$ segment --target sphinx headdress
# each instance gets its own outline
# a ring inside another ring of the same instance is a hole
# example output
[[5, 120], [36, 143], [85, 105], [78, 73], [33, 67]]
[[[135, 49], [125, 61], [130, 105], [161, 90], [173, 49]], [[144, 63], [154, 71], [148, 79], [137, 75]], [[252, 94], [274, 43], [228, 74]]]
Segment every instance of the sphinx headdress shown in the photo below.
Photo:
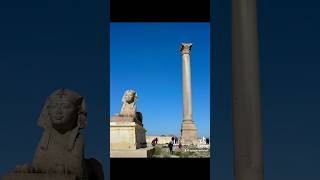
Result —
[[52, 126], [49, 117], [48, 112], [49, 105], [55, 102], [64, 101], [70, 102], [72, 104], [78, 109], [78, 113], [77, 126], [80, 129], [85, 128], [87, 124], [87, 117], [86, 104], [84, 98], [81, 96], [76, 92], [67, 89], [61, 88], [61, 89], [54, 91], [47, 99], [40, 114], [40, 116], [38, 120], [38, 124], [39, 126], [44, 128], [45, 129]]

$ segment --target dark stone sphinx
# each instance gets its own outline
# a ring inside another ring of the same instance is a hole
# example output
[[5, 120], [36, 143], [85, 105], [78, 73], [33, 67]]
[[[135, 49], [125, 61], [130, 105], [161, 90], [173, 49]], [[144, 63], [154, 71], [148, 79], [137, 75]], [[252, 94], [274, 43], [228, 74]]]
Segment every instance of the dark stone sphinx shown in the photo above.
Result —
[[43, 179], [90, 180], [98, 180], [103, 179], [103, 172], [101, 163], [94, 159], [84, 159], [84, 141], [83, 137], [80, 133], [80, 129], [86, 128], [87, 122], [87, 113], [84, 98], [77, 93], [73, 91], [65, 89], [59, 89], [51, 94], [47, 99], [38, 120], [38, 125], [44, 129], [44, 131], [37, 148], [31, 165], [17, 165], [15, 171], [4, 178], [6, 180], [17, 180], [24, 179], [29, 180]]

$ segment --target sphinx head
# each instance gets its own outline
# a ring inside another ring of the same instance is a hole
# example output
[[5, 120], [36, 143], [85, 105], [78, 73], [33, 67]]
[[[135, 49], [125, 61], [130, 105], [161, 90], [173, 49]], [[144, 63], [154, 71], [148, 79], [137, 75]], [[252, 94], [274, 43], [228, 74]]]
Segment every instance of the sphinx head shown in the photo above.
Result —
[[137, 94], [136, 91], [132, 90], [127, 90], [124, 95], [122, 101], [127, 103], [130, 104], [134, 102], [137, 98]]
[[51, 127], [61, 133], [64, 133], [71, 130], [75, 128], [85, 128], [87, 120], [87, 116], [85, 108], [85, 102], [83, 98], [77, 93], [73, 91], [65, 89], [60, 89], [55, 91], [48, 97], [38, 122], [41, 127], [45, 128]]

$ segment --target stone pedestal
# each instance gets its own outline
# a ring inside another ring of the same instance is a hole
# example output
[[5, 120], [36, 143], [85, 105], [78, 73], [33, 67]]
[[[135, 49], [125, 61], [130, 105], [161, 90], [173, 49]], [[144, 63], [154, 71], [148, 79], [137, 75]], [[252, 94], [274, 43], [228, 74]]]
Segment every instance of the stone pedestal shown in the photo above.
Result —
[[136, 112], [136, 115], [134, 116], [127, 116], [118, 114], [113, 116], [112, 115], [111, 122], [113, 122], [120, 123], [120, 124], [124, 122], [136, 122], [134, 123], [138, 124], [143, 127], [142, 120], [142, 114], [140, 112]]
[[74, 175], [67, 175], [51, 174], [33, 173], [12, 173], [3, 177], [3, 180], [77, 180], [76, 176]]
[[197, 137], [197, 129], [194, 122], [191, 120], [184, 120], [182, 124], [181, 131], [181, 143], [184, 144], [197, 144], [199, 143]]
[[143, 127], [142, 123], [139, 121], [137, 121], [134, 117], [117, 115], [112, 117], [110, 124], [110, 157], [149, 157], [148, 152], [150, 155], [149, 149], [146, 149], [147, 145], [146, 140], [146, 131]]
[[146, 130], [140, 125], [135, 122], [110, 122], [110, 149], [113, 150], [133, 150], [146, 147], [147, 146], [146, 142], [146, 138], [145, 134]]
[[110, 158], [143, 158], [152, 157], [155, 148], [147, 148], [146, 137], [146, 131], [143, 127], [143, 124], [134, 117], [117, 115], [112, 117], [110, 124]]
[[110, 157], [115, 158], [151, 158], [153, 156], [154, 152], [155, 149], [153, 147], [150, 147], [146, 148], [142, 148], [134, 150], [111, 150], [110, 153]]

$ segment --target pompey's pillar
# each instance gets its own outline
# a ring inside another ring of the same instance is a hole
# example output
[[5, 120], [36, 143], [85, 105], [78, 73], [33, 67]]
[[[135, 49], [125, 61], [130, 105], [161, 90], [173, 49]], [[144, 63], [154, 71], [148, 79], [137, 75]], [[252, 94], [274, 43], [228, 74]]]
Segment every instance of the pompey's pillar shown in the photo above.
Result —
[[263, 153], [262, 142], [261, 119], [260, 96], [260, 87], [258, 35], [256, 5], [256, 0], [233, 0], [232, 5], [232, 61], [233, 83], [233, 118], [234, 152], [234, 168], [235, 180], [263, 180]]
[[182, 68], [183, 76], [182, 74], [183, 84], [183, 119], [181, 129], [181, 140], [182, 144], [196, 144], [197, 142], [197, 129], [194, 122], [193, 123], [192, 114], [192, 101], [191, 80], [191, 76], [190, 59], [190, 55], [192, 44], [190, 43], [181, 43], [181, 49], [180, 49], [182, 56]]

